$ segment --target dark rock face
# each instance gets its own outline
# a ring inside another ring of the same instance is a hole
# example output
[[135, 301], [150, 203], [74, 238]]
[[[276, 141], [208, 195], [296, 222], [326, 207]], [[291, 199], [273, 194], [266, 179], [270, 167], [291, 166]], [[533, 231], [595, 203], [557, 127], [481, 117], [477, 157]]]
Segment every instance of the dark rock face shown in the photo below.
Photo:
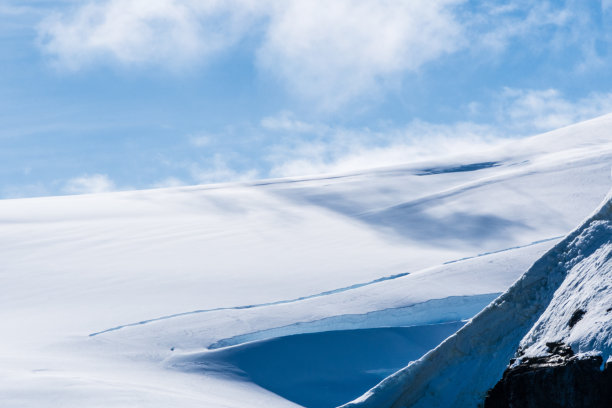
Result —
[[525, 358], [516, 366], [506, 369], [501, 380], [488, 392], [484, 402], [484, 408], [540, 408], [544, 407], [557, 408], [612, 408], [612, 364], [606, 364], [605, 369], [600, 371], [603, 362], [601, 356], [591, 356], [585, 357], [575, 356], [570, 347], [560, 343], [547, 343], [551, 355], [542, 357]]
[[580, 321], [586, 312], [584, 310], [580, 309], [577, 309], [572, 315], [568, 323], [569, 328], [573, 328], [574, 325], [579, 321]]

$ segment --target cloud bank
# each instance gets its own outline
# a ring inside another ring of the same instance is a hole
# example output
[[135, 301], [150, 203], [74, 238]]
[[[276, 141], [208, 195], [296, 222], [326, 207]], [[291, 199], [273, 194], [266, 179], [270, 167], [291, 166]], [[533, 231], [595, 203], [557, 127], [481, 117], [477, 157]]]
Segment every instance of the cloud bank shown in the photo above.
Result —
[[[289, 93], [316, 103], [320, 110], [334, 110], [356, 100], [375, 99], [387, 90], [397, 87], [405, 74], [417, 72], [426, 64], [462, 50], [485, 59], [501, 53], [519, 39], [529, 41], [520, 48], [537, 53], [557, 50], [572, 44], [585, 56], [584, 66], [595, 64], [598, 57], [593, 49], [601, 33], [594, 28], [586, 6], [575, 1], [563, 2], [542, 1], [535, 4], [524, 0], [475, 2], [463, 0], [193, 0], [94, 0], [74, 5], [43, 20], [39, 28], [39, 42], [44, 52], [57, 68], [75, 71], [97, 64], [109, 64], [121, 67], [156, 67], [173, 71], [189, 70], [207, 63], [222, 53], [243, 44], [252, 55], [254, 64], [262, 71], [282, 82]], [[602, 11], [610, 8], [607, 0], [601, 4]]]
[[452, 10], [464, 0], [381, 0], [376, 2], [363, 0], [308, 0], [106, 0], [85, 3], [68, 12], [58, 13], [44, 20], [39, 28], [39, 41], [43, 50], [57, 67], [74, 71], [99, 63], [136, 67], [152, 64], [174, 70], [201, 64], [245, 38], [255, 39], [256, 64], [285, 83], [292, 92], [307, 98], [321, 98], [325, 107], [332, 108], [377, 89], [398, 74], [407, 70], [414, 70], [443, 54], [455, 51], [465, 43], [463, 31]]
[[39, 27], [40, 41], [45, 51], [59, 67], [71, 70], [78, 70], [96, 62], [112, 61], [122, 65], [137, 66], [151, 63], [177, 69], [199, 62], [233, 44], [249, 29], [256, 2], [247, 0], [206, 0], [202, 1], [156, 0], [108, 0], [106, 1], [88, 2], [67, 13], [57, 13], [44, 20]]
[[424, 64], [445, 54], [457, 50], [465, 42], [463, 30], [452, 11], [462, 1], [452, 0], [422, 0], [408, 1], [386, 0], [373, 1], [357, 0], [313, 0], [309, 1], [289, 0], [274, 5], [263, 43], [258, 51], [258, 60], [261, 66], [281, 77], [295, 93], [313, 99], [326, 95], [323, 103], [332, 108], [378, 89], [403, 71], [415, 71]]

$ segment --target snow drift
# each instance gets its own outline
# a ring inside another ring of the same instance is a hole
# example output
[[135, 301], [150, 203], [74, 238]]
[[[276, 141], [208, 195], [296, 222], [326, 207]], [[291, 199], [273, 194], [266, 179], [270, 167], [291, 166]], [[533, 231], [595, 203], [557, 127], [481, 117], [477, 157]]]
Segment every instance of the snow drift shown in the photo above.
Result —
[[511, 358], [516, 355], [515, 365], [526, 359], [550, 354], [551, 344], [567, 345], [579, 355], [601, 355], [604, 362], [609, 358], [612, 348], [612, 323], [609, 315], [612, 310], [612, 194], [609, 194], [601, 207], [579, 227], [545, 254], [507, 291], [461, 329], [419, 360], [389, 377], [356, 401], [346, 404], [344, 408], [387, 407], [474, 407], [482, 404], [487, 393], [501, 377]]

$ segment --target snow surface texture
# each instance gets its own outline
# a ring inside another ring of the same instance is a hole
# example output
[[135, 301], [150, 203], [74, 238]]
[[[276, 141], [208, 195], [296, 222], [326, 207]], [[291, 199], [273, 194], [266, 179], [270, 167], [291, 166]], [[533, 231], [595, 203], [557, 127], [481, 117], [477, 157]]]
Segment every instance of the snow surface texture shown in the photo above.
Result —
[[[612, 320], [609, 315], [612, 310], [612, 192], [598, 210], [579, 227], [537, 261], [513, 286], [461, 329], [438, 347], [404, 369], [389, 377], [354, 403], [346, 404], [346, 407], [476, 407], [484, 401], [485, 394], [498, 381], [520, 344], [525, 356], [539, 356], [548, 354], [547, 342], [559, 341], [569, 344], [575, 352], [603, 354], [603, 362], [607, 361], [612, 349]], [[577, 322], [572, 317], [578, 309], [585, 314]]]
[[566, 262], [570, 268], [563, 282], [556, 291], [552, 300], [544, 312], [520, 344], [524, 357], [546, 355], [546, 342], [562, 342], [570, 346], [575, 353], [594, 353], [601, 354], [605, 363], [612, 354], [612, 202], [608, 202], [597, 216], [589, 222], [579, 235], [575, 236], [570, 244], [572, 251], [567, 255], [572, 257], [571, 261]]
[[[330, 407], [356, 398], [391, 372], [436, 345], [449, 327], [458, 327], [511, 285], [530, 265], [571, 230], [604, 198], [609, 187], [612, 158], [612, 115], [490, 150], [398, 167], [331, 176], [105, 194], [0, 201], [0, 322], [0, 407], [169, 407], [292, 407], [297, 401], [310, 407]], [[371, 346], [372, 361], [343, 362], [315, 358], [330, 355], [324, 340], [354, 338], [356, 348], [373, 344], [375, 337], [398, 336], [397, 344], [409, 345], [381, 351]], [[360, 385], [343, 395], [340, 391], [347, 383], [320, 382], [340, 364], [355, 368], [353, 382]], [[265, 371], [287, 355], [274, 350], [277, 345], [292, 344], [291, 354], [318, 362], [316, 370], [295, 364]], [[307, 401], [289, 391], [307, 386], [323, 400]], [[417, 344], [414, 333], [424, 333], [425, 342]], [[389, 331], [390, 327], [413, 326], [410, 330]]]

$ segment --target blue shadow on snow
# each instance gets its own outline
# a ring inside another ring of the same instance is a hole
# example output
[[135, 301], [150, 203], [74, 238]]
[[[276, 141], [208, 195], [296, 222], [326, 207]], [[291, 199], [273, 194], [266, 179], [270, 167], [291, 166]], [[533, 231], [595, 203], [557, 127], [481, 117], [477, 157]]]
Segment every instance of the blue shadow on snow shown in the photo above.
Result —
[[199, 370], [223, 372], [245, 378], [289, 400], [308, 408], [322, 408], [335, 407], [358, 397], [389, 375], [420, 357], [462, 327], [463, 321], [439, 324], [408, 327], [396, 327], [334, 331], [293, 335], [248, 343], [198, 354], [197, 361], [192, 361]]

